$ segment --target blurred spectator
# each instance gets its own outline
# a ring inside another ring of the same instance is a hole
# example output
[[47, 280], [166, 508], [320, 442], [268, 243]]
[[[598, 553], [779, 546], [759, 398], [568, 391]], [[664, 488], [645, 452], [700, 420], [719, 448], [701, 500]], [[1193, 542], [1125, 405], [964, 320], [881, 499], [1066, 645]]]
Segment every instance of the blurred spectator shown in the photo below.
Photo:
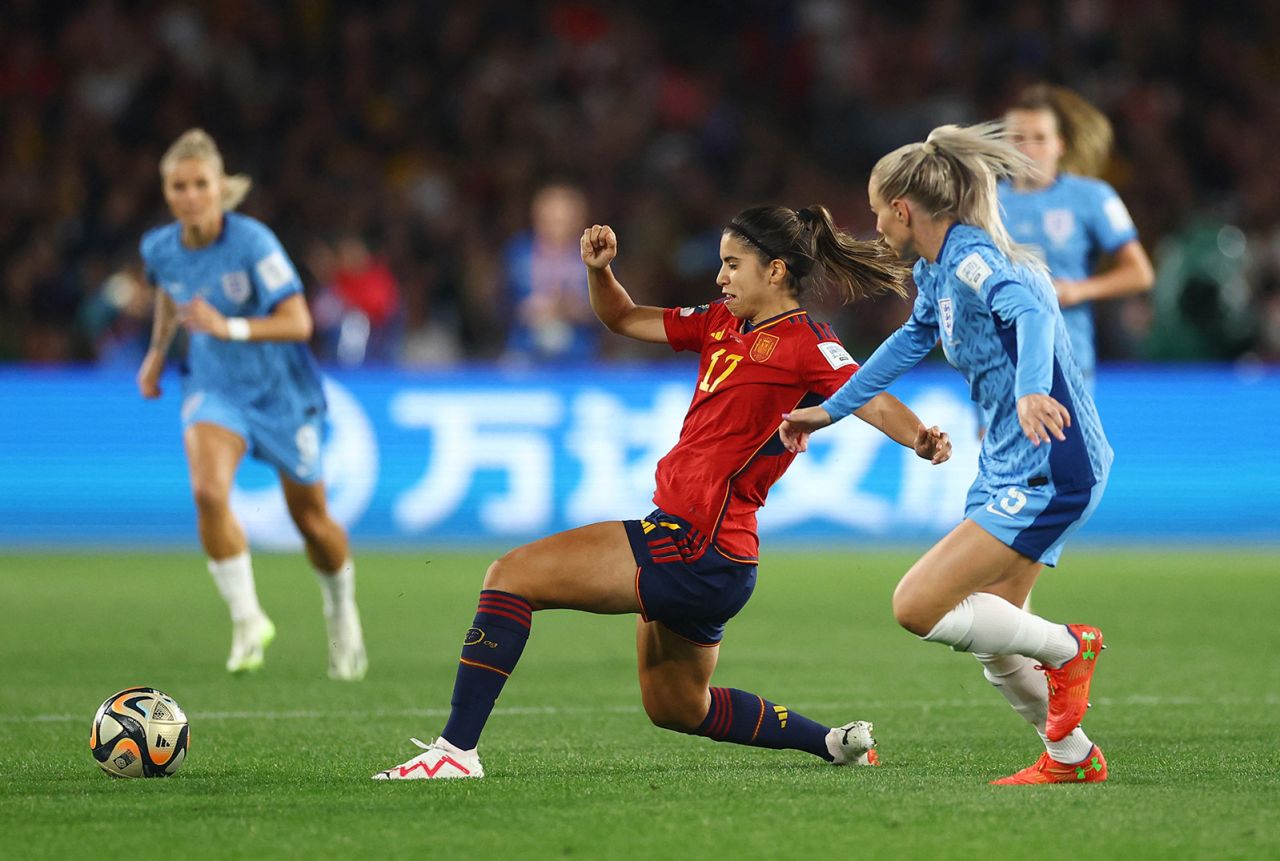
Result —
[[532, 229], [513, 238], [502, 252], [506, 300], [511, 312], [506, 359], [518, 362], [584, 362], [596, 356], [602, 330], [590, 306], [586, 277], [579, 246], [582, 231], [588, 226], [585, 199], [581, 191], [569, 185], [555, 184], [543, 187], [534, 195], [531, 210]]
[[[6, 0], [0, 43], [0, 360], [92, 360], [119, 347], [112, 334], [77, 326], [144, 231], [167, 218], [154, 179], [160, 151], [184, 128], [204, 125], [221, 141], [229, 160], [259, 180], [244, 210], [277, 226], [284, 246], [300, 257], [320, 237], [362, 236], [399, 292], [392, 336], [381, 342], [373, 321], [360, 359], [424, 363], [498, 356], [510, 348], [535, 360], [576, 328], [581, 306], [533, 302], [524, 318], [504, 293], [506, 259], [490, 238], [513, 236], [526, 226], [531, 192], [554, 176], [572, 177], [592, 201], [583, 221], [609, 221], [629, 237], [622, 272], [637, 301], [663, 305], [716, 296], [714, 241], [727, 215], [752, 203], [830, 201], [839, 221], [866, 234], [865, 174], [876, 157], [941, 123], [996, 118], [1025, 83], [1044, 79], [1075, 88], [1113, 119], [1117, 154], [1109, 174], [1151, 249], [1207, 216], [1239, 227], [1258, 260], [1245, 270], [1243, 294], [1256, 324], [1220, 355], [1276, 356], [1274, 244], [1280, 219], [1280, 184], [1269, 181], [1280, 127], [1279, 5], [1258, 0], [1212, 4], [1181, 0], [1062, 0], [973, 4], [943, 0], [888, 5], [864, 0], [608, 4], [561, 0], [475, 0], [465, 3], [419, 3], [412, 0], [198, 3], [187, 0]], [[902, 302], [890, 301], [829, 312], [854, 352], [878, 342], [907, 312]], [[1106, 318], [1101, 359], [1123, 355], [1142, 339], [1150, 305], [1125, 304]], [[626, 347], [598, 332], [607, 352], [658, 357], [669, 351]], [[1165, 275], [1156, 291], [1183, 290]], [[316, 277], [336, 290], [333, 273]]]
[[110, 274], [81, 306], [78, 323], [100, 364], [134, 372], [141, 363], [149, 347], [154, 297], [153, 289], [146, 282], [141, 264], [138, 260]]
[[312, 301], [316, 345], [320, 358], [333, 360], [342, 366], [351, 367], [366, 364], [393, 364], [399, 359], [404, 326], [400, 307], [399, 286], [386, 262], [372, 254], [362, 239], [350, 235], [342, 237], [333, 249], [322, 242], [313, 243], [307, 263], [319, 284]]

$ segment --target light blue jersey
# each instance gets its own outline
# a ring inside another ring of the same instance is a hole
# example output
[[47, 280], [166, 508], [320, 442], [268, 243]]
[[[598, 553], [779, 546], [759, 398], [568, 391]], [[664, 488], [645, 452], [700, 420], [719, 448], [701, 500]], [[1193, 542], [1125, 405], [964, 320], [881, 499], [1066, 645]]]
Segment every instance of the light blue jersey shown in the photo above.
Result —
[[[325, 411], [325, 401], [317, 367], [307, 345], [300, 342], [242, 341], [223, 340], [206, 333], [191, 333], [183, 368], [183, 422], [207, 421], [227, 427], [246, 439], [253, 454], [290, 472], [299, 481], [315, 481], [318, 477], [319, 434]], [[151, 230], [141, 239], [141, 252], [149, 280], [182, 306], [200, 295], [227, 317], [258, 317], [270, 315], [281, 300], [303, 291], [300, 279], [274, 233], [262, 223], [245, 215], [226, 213], [221, 236], [209, 246], [192, 250], [181, 243], [181, 227], [177, 222]]]
[[[1043, 274], [1011, 263], [995, 246], [986, 232], [976, 227], [958, 224], [951, 226], [935, 263], [920, 259], [913, 270], [918, 293], [910, 319], [881, 345], [848, 382], [822, 406], [836, 420], [857, 410], [930, 352], [940, 337], [947, 360], [967, 378], [972, 396], [988, 421], [979, 460], [979, 479], [994, 487], [1044, 487], [1063, 492], [1084, 490], [1104, 480], [1113, 458], [1092, 399], [1071, 354], [1064, 325], [1051, 284]], [[1065, 441], [1036, 446], [1025, 436], [1017, 420], [1016, 405], [1018, 398], [1031, 393], [1051, 394], [1072, 416]]]
[[[999, 183], [998, 194], [1006, 227], [1015, 241], [1033, 248], [1046, 263], [1052, 276], [1066, 280], [1081, 280], [1094, 275], [1099, 254], [1113, 252], [1137, 237], [1137, 231], [1124, 204], [1111, 186], [1100, 180], [1061, 172], [1048, 188], [1018, 191], [1008, 181]], [[1085, 302], [1062, 310], [1076, 361], [1086, 377], [1092, 378], [1096, 363], [1096, 356], [1092, 304]]]

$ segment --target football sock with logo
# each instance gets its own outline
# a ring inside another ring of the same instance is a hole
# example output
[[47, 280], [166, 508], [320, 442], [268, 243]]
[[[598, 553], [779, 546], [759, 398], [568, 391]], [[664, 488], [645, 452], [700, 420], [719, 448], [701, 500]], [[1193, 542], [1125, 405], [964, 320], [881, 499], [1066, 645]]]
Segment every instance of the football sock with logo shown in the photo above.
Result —
[[451, 713], [441, 736], [462, 751], [474, 749], [505, 682], [517, 664], [529, 636], [533, 608], [524, 598], [507, 592], [486, 589], [481, 591], [477, 613], [471, 627], [466, 634], [451, 700]]
[[221, 560], [208, 559], [208, 570], [219, 592], [227, 603], [233, 622], [242, 622], [263, 614], [256, 593], [250, 555], [246, 550], [240, 554]]
[[923, 640], [943, 643], [958, 651], [998, 654], [1015, 654], [1035, 658], [1047, 666], [1057, 667], [1077, 654], [1078, 643], [1065, 625], [1054, 623], [1016, 607], [1004, 599], [989, 593], [975, 592], [940, 619]]
[[1094, 745], [1080, 726], [1059, 742], [1050, 742], [1044, 732], [1048, 706], [1047, 680], [1042, 670], [1036, 669], [1036, 660], [1019, 655], [994, 655], [976, 652], [975, 657], [983, 664], [985, 677], [1005, 698], [1016, 711], [1037, 730], [1051, 758], [1060, 763], [1073, 764], [1086, 758]]
[[830, 762], [833, 758], [825, 743], [830, 727], [818, 723], [783, 706], [777, 705], [757, 695], [736, 689], [711, 687], [711, 707], [703, 722], [694, 733], [714, 740], [773, 749], [791, 749], [809, 752]]

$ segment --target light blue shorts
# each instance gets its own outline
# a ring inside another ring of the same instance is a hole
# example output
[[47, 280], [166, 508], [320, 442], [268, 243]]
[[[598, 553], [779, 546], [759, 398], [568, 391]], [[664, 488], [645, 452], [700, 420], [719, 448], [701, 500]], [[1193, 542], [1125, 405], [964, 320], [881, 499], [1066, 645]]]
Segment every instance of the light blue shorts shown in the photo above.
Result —
[[259, 414], [235, 404], [218, 393], [206, 390], [195, 390], [187, 393], [182, 406], [181, 415], [184, 429], [195, 423], [211, 423], [230, 430], [245, 440], [250, 455], [282, 471], [295, 481], [304, 484], [313, 484], [321, 479], [321, 441], [324, 428], [324, 411], [317, 410], [295, 419], [286, 418], [267, 420]]
[[1089, 519], [1100, 501], [1106, 486], [1106, 477], [1091, 487], [1072, 491], [1058, 491], [1050, 481], [1040, 486], [992, 486], [981, 474], [971, 487], [966, 502], [965, 516], [1005, 544], [1025, 556], [1050, 566], [1056, 565], [1066, 540]]

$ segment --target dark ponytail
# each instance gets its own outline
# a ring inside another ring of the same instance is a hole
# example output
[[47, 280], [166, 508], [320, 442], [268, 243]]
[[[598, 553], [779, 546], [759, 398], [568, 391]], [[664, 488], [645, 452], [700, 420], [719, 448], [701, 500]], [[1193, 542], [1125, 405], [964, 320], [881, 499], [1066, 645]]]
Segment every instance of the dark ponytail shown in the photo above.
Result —
[[836, 226], [826, 206], [815, 204], [799, 210], [776, 206], [754, 207], [739, 213], [726, 228], [726, 232], [735, 235], [756, 251], [766, 264], [776, 258], [786, 263], [791, 290], [799, 297], [815, 287], [820, 291], [826, 283], [833, 283], [846, 303], [886, 292], [892, 292], [906, 298], [905, 280], [908, 270], [889, 247], [882, 242], [858, 240]]

